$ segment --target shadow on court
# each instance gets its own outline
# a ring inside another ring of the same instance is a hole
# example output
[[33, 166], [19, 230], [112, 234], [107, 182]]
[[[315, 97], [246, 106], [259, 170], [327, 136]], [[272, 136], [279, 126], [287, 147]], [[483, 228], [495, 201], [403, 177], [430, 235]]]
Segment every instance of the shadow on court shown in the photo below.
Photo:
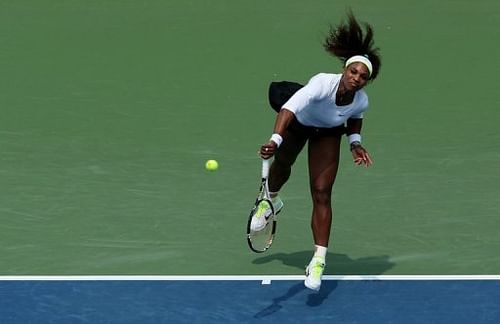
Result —
[[[273, 314], [279, 311], [283, 307], [282, 303], [283, 303], [305, 290], [309, 291], [304, 285], [302, 281], [296, 284], [295, 284], [283, 295], [272, 299], [272, 304], [255, 314], [253, 318], [262, 318]], [[319, 306], [327, 299], [330, 294], [337, 286], [337, 281], [326, 281], [322, 283], [321, 289], [318, 293], [310, 291], [310, 294], [307, 296], [306, 305], [310, 307], [314, 307]]]
[[[395, 263], [390, 261], [388, 256], [381, 256], [365, 257], [357, 259], [352, 259], [344, 254], [327, 253], [327, 267], [324, 274], [349, 275], [380, 275], [394, 267]], [[316, 293], [307, 289], [302, 281], [291, 286], [285, 294], [272, 299], [273, 303], [253, 316], [256, 318], [263, 318], [277, 312], [283, 307], [283, 303], [305, 290], [310, 292], [307, 297], [306, 305], [310, 307], [320, 306], [330, 295], [337, 287], [338, 282], [335, 280], [327, 280], [322, 283], [320, 291]], [[311, 250], [291, 253], [277, 253], [268, 255], [264, 257], [257, 258], [251, 263], [258, 264], [263, 264], [275, 261], [281, 262], [285, 265], [301, 269], [305, 269], [306, 264], [308, 263], [312, 255]]]
[[[357, 259], [353, 259], [344, 254], [328, 253], [326, 260], [327, 260], [327, 266], [325, 270], [325, 274], [330, 275], [380, 275], [394, 267], [395, 263], [390, 261], [390, 257], [386, 255], [365, 257]], [[312, 251], [299, 251], [301, 252], [285, 253], [277, 253], [254, 259], [251, 263], [256, 264], [263, 264], [276, 261], [282, 262], [284, 265], [297, 268], [304, 270], [312, 255]]]

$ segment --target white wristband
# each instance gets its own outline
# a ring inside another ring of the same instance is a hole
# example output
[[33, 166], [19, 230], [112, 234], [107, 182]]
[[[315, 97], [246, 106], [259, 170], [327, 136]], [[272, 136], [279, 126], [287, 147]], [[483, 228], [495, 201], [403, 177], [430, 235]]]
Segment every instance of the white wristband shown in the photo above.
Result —
[[278, 148], [281, 144], [282, 144], [283, 140], [282, 136], [277, 133], [273, 133], [270, 139], [270, 140], [276, 143]]
[[361, 144], [361, 135], [356, 133], [352, 134], [348, 136], [349, 144], [352, 144], [354, 142], [360, 142]]

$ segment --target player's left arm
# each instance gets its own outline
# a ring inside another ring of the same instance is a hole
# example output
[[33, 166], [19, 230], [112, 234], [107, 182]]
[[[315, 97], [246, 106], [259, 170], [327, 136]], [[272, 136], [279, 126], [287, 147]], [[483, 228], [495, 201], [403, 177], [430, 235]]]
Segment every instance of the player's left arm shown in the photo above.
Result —
[[361, 144], [361, 132], [363, 120], [362, 118], [348, 118], [346, 125], [347, 130], [346, 132], [349, 138], [350, 148], [355, 164], [360, 165], [364, 165], [368, 168], [373, 162], [373, 161], [370, 155], [367, 151]]

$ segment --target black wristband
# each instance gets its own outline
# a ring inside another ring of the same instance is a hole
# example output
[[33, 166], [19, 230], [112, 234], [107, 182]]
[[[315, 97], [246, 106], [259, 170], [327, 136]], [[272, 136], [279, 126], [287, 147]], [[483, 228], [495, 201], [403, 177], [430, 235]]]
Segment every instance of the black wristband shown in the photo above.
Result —
[[356, 148], [359, 147], [361, 147], [361, 143], [359, 141], [355, 141], [350, 144], [350, 149], [351, 151]]

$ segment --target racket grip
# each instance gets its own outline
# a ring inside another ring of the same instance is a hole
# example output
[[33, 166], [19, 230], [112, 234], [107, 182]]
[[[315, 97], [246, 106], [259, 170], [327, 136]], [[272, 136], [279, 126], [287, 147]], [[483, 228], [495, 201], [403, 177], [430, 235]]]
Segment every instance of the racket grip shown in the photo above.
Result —
[[262, 177], [263, 179], [267, 179], [269, 174], [270, 167], [271, 161], [270, 159], [262, 159]]

